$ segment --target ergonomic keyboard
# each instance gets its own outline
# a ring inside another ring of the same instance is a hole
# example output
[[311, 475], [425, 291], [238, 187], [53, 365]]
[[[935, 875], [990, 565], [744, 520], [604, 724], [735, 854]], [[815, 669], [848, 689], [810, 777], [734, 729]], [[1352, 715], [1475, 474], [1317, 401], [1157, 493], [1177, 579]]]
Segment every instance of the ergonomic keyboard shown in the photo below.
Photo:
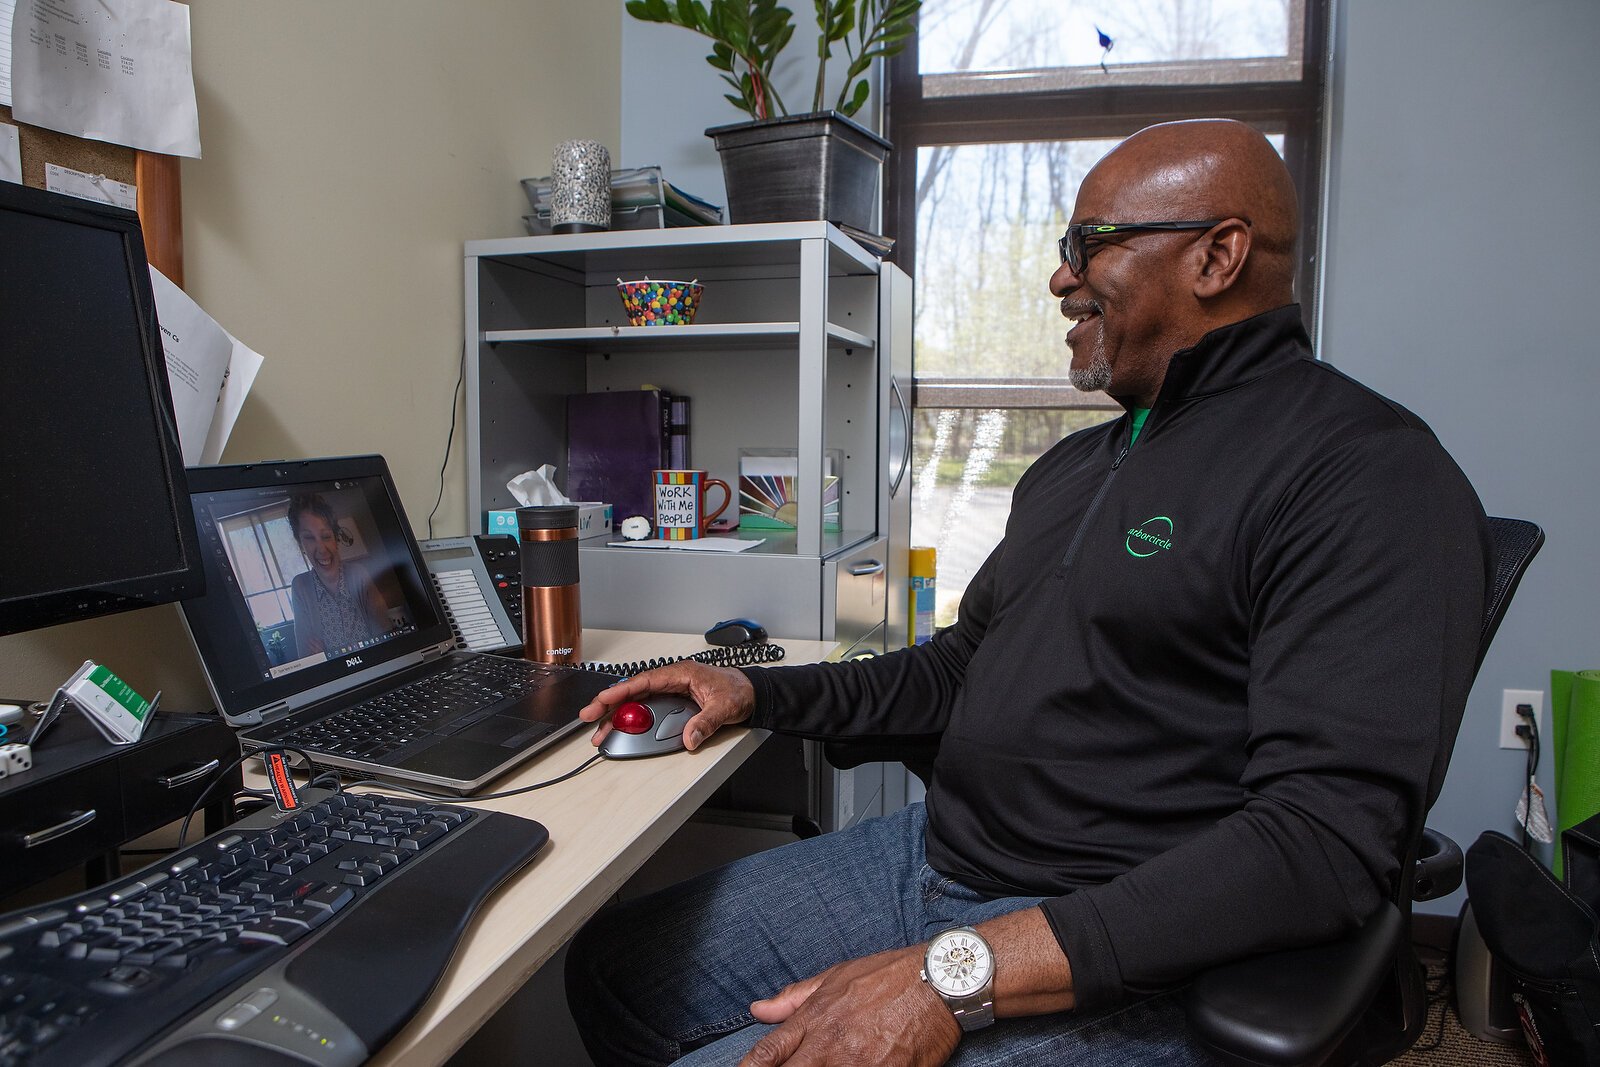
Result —
[[533, 859], [549, 838], [543, 825], [516, 816], [386, 796], [305, 789], [296, 811], [261, 811], [153, 865], [99, 888], [0, 917], [0, 1066], [69, 1064], [258, 1065], [360, 1064], [392, 1038], [430, 995], [474, 911], [504, 880]]
[[323, 717], [270, 736], [271, 743], [278, 747], [302, 747], [349, 758], [381, 759], [427, 733], [447, 735], [470, 726], [500, 707], [504, 700], [550, 682], [555, 673], [552, 668], [527, 661], [480, 656], [441, 673], [362, 701]]

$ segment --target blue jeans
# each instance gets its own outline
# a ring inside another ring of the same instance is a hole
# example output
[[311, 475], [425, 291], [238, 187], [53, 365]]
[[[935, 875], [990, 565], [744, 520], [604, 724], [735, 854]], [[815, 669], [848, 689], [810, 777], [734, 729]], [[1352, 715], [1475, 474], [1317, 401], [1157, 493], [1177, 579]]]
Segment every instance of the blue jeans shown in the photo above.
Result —
[[[651, 1064], [733, 1065], [770, 1027], [752, 1021], [749, 1004], [842, 961], [918, 943], [951, 926], [973, 924], [1039, 903], [1036, 897], [989, 898], [930, 869], [924, 855], [925, 811], [919, 804], [840, 832], [789, 844], [736, 862], [650, 896], [605, 909], [580, 932], [569, 949], [565, 974], [569, 1006], [596, 1067]], [[961, 1067], [1136, 1064], [1163, 1067], [1214, 1062], [1188, 1038], [1182, 1012], [1169, 993], [1107, 1010], [1001, 1020], [987, 1029], [965, 1035], [950, 1062]]]

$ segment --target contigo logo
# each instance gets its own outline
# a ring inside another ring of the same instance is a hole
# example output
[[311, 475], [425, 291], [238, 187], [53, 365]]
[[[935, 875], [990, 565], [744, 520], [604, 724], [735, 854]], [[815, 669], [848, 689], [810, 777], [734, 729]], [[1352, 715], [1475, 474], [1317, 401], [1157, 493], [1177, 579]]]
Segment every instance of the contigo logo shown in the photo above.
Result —
[[1157, 516], [1145, 521], [1140, 527], [1128, 530], [1125, 545], [1129, 553], [1138, 558], [1145, 558], [1173, 547], [1171, 536], [1174, 527], [1171, 519], [1164, 516]]
[[573, 651], [573, 647], [561, 647], [559, 648], [551, 648], [545, 650], [545, 655], [550, 656], [566, 656], [571, 655]]
[[362, 664], [362, 657], [358, 656], [354, 656], [346, 659], [345, 664], [347, 667], [354, 667]]

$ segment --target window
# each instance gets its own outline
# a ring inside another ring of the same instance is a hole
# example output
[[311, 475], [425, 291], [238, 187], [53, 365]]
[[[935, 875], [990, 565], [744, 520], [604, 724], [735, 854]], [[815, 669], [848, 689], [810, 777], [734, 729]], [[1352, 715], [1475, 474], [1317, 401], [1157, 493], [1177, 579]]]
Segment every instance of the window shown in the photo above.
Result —
[[309, 569], [296, 544], [288, 518], [287, 500], [222, 519], [219, 524], [230, 565], [258, 630], [265, 631], [281, 627], [293, 619], [289, 588], [294, 577]]
[[1302, 210], [1299, 298], [1312, 319], [1327, 0], [923, 0], [916, 37], [889, 65], [888, 134], [895, 147], [887, 182], [886, 229], [897, 238], [896, 259], [916, 279], [913, 543], [938, 549], [939, 626], [951, 623], [968, 580], [1002, 535], [1012, 488], [1023, 469], [1062, 436], [1121, 414], [1104, 394], [1078, 394], [1066, 381], [1065, 329], [1046, 286], [1059, 261], [1055, 240], [1065, 228], [1082, 176], [1120, 139], [1151, 123], [1181, 118], [1226, 117], [1250, 122], [1269, 136], [1297, 180]]

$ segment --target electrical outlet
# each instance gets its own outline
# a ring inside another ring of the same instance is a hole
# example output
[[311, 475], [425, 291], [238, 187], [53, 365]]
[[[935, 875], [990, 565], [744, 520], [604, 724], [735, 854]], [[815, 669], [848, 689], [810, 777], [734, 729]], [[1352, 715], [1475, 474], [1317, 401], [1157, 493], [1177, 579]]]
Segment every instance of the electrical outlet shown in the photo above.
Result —
[[1527, 704], [1532, 707], [1535, 720], [1540, 724], [1541, 736], [1543, 735], [1542, 714], [1544, 695], [1543, 690], [1523, 690], [1505, 689], [1503, 695], [1499, 748], [1505, 749], [1527, 749], [1530, 745], [1515, 733], [1515, 727], [1525, 721], [1517, 712], [1518, 705]]

